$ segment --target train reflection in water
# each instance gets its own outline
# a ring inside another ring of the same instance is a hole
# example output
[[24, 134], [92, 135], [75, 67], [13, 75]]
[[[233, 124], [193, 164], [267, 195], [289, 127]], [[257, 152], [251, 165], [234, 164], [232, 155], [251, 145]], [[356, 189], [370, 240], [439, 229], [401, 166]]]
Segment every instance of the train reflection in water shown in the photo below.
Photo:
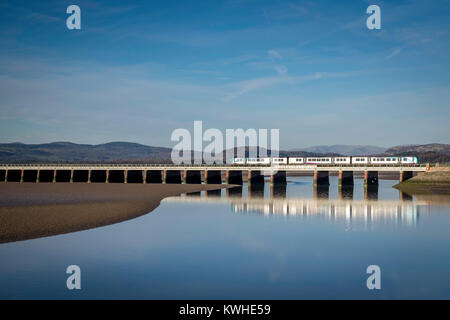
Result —
[[259, 187], [248, 189], [247, 197], [243, 196], [243, 187], [228, 189], [222, 193], [218, 191], [209, 191], [202, 194], [188, 194], [182, 197], [173, 197], [163, 200], [169, 202], [221, 203], [231, 204], [231, 211], [236, 214], [259, 214], [266, 217], [272, 216], [302, 218], [318, 218], [336, 222], [344, 221], [347, 227], [351, 228], [363, 226], [367, 227], [385, 224], [403, 226], [416, 226], [421, 212], [426, 213], [428, 208], [428, 203], [424, 201], [413, 201], [408, 197], [400, 195], [400, 200], [377, 200], [370, 196], [362, 200], [354, 200], [347, 194], [337, 199], [328, 199], [328, 191], [326, 197], [322, 194], [313, 198], [286, 198], [286, 188], [277, 188], [271, 191], [270, 198], [265, 198], [263, 189]]
[[415, 226], [419, 219], [420, 206], [427, 203], [397, 201], [345, 200], [307, 199], [266, 199], [262, 200], [246, 199], [241, 199], [241, 201], [231, 201], [231, 206], [232, 212], [242, 214], [252, 213], [261, 214], [265, 216], [271, 216], [276, 215], [283, 216], [309, 218], [307, 217], [322, 218], [332, 221], [337, 220], [346, 221], [349, 226], [354, 222], [362, 222], [367, 225], [374, 224], [393, 224], [400, 225]]

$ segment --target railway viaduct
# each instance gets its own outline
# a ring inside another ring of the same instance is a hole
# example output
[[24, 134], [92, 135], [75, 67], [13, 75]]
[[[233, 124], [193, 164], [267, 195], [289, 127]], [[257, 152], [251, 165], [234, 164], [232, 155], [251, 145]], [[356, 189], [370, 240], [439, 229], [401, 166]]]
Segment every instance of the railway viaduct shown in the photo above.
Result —
[[[417, 172], [425, 171], [430, 167], [423, 165], [282, 165], [277, 166], [247, 165], [164, 165], [128, 164], [2, 164], [0, 168], [0, 182], [14, 182], [55, 183], [59, 182], [74, 183], [176, 183], [199, 184], [203, 182], [210, 184], [218, 184], [222, 183], [242, 185], [245, 180], [252, 184], [262, 184], [265, 176], [270, 176], [271, 184], [286, 184], [286, 175], [291, 174], [313, 174], [313, 183], [315, 187], [328, 186], [330, 173], [337, 174], [339, 187], [353, 185], [354, 173], [362, 173], [364, 177], [364, 186], [377, 185], [379, 172], [398, 173], [400, 182], [409, 179]], [[243, 178], [243, 174], [247, 179]]]

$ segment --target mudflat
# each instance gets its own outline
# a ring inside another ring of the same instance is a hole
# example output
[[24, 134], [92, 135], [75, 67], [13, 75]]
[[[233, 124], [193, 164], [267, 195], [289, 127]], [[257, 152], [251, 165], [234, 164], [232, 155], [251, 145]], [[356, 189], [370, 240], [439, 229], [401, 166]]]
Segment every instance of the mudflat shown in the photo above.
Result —
[[231, 187], [230, 185], [210, 184], [127, 184], [47, 183], [8, 183], [0, 184], [0, 243], [24, 240], [84, 230], [116, 223], [137, 217], [150, 212], [156, 208], [165, 197], [178, 195], [184, 193], [197, 192], [205, 190], [214, 190]]
[[450, 167], [436, 167], [427, 172], [422, 172], [415, 176], [409, 179], [394, 186], [396, 188], [404, 192], [411, 194], [450, 194]]

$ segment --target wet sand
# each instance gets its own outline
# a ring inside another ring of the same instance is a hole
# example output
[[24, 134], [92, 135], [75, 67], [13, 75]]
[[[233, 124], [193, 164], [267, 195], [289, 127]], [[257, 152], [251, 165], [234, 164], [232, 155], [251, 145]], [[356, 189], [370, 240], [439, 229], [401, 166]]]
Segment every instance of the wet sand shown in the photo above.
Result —
[[411, 194], [450, 194], [450, 167], [436, 167], [427, 172], [421, 172], [417, 175], [405, 181], [394, 186], [396, 188], [406, 193]]
[[47, 183], [2, 183], [0, 187], [0, 243], [31, 239], [84, 230], [120, 222], [141, 216], [155, 209], [165, 197], [178, 195], [183, 193], [198, 192], [204, 190], [215, 190], [232, 186], [226, 185], [165, 184], [127, 184]]

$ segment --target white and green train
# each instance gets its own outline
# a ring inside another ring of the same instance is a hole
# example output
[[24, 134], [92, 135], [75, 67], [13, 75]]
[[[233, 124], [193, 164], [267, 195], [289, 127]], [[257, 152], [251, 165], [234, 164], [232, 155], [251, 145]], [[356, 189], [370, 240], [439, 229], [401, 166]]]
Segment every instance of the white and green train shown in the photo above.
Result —
[[247, 158], [231, 158], [231, 164], [238, 165], [292, 165], [315, 164], [332, 164], [336, 165], [361, 164], [380, 164], [384, 165], [389, 164], [393, 165], [398, 164], [418, 164], [418, 157], [410, 156], [386, 157], [372, 157], [351, 156], [347, 157], [269, 157]]

